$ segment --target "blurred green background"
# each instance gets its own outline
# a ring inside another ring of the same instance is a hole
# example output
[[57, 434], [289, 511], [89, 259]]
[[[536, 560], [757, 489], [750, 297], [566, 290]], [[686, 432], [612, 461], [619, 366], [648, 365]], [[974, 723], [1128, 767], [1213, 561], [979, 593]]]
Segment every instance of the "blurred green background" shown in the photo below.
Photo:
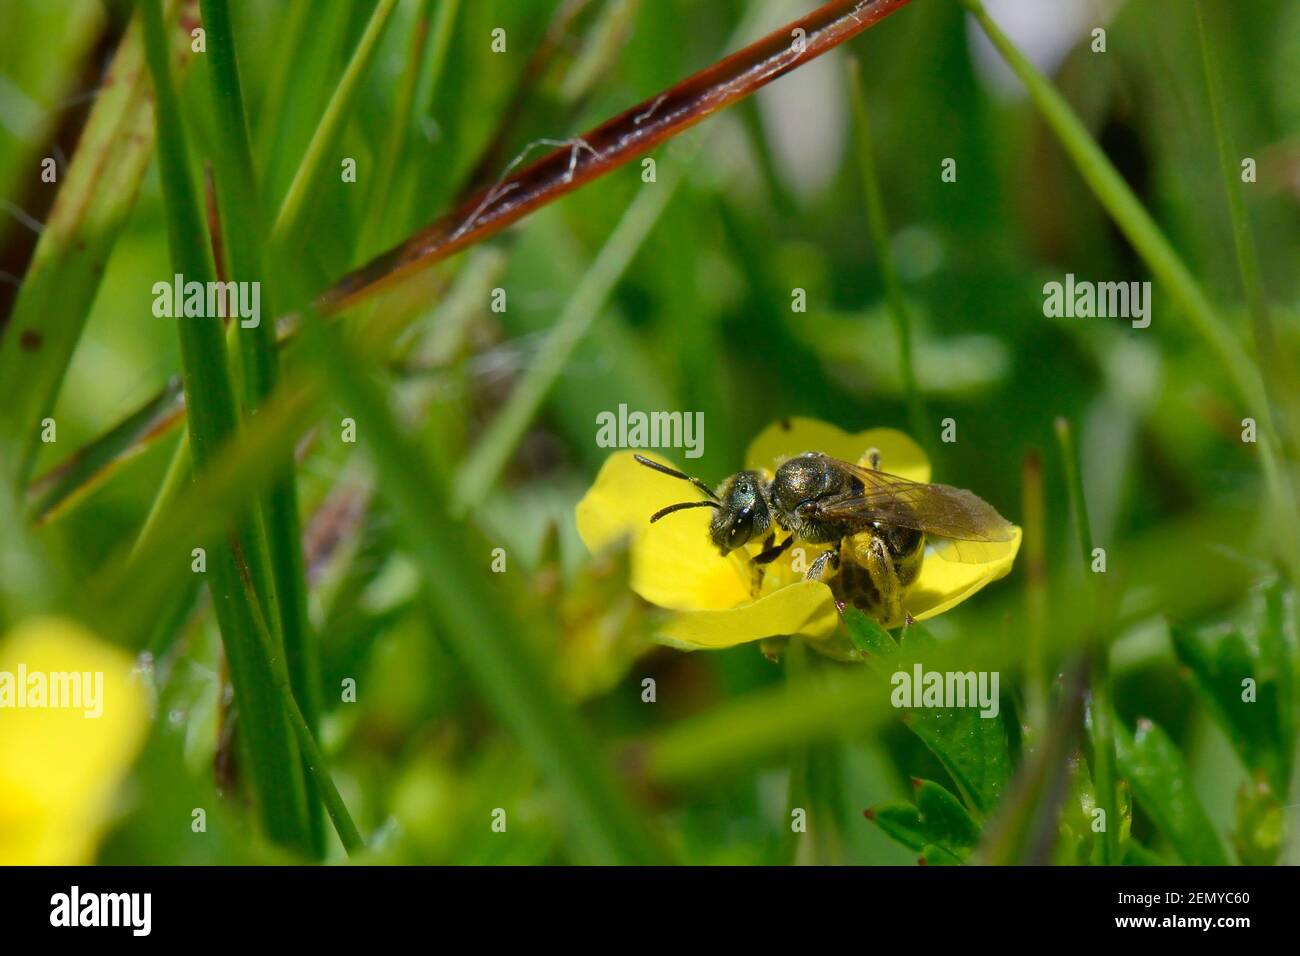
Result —
[[[1282, 823], [1296, 824], [1289, 772], [1255, 802], [1244, 786], [1258, 767], [1292, 763], [1296, 610], [1289, 580], [1256, 520], [1267, 510], [1257, 445], [1241, 442], [1242, 405], [1220, 363], [1157, 280], [1148, 330], [1121, 320], [1044, 318], [1044, 282], [1150, 280], [1153, 275], [959, 3], [916, 0], [876, 27], [685, 136], [655, 151], [659, 183], [645, 185], [634, 162], [435, 269], [447, 292], [402, 303], [410, 322], [385, 367], [355, 373], [381, 389], [431, 463], [449, 475], [465, 461], [546, 346], [547, 335], [624, 214], [648, 188], [676, 189], [584, 334], [466, 523], [474, 551], [449, 557], [487, 578], [490, 547], [505, 547], [511, 572], [482, 585], [503, 605], [599, 747], [587, 756], [622, 783], [639, 826], [671, 857], [688, 863], [914, 863], [919, 853], [862, 818], [864, 808], [911, 800], [913, 777], [949, 784], [944, 763], [886, 709], [862, 722], [846, 707], [788, 742], [748, 741], [715, 767], [707, 739], [690, 770], [641, 773], [638, 754], [668, 739], [681, 752], [752, 710], [794, 680], [842, 679], [843, 666], [792, 650], [776, 663], [754, 646], [689, 654], [653, 644], [655, 612], [629, 592], [618, 556], [589, 557], [574, 533], [572, 510], [609, 452], [594, 443], [596, 414], [619, 408], [703, 411], [706, 454], [688, 465], [711, 485], [739, 468], [748, 440], [780, 416], [813, 416], [854, 431], [883, 425], [912, 431], [880, 250], [869, 230], [846, 56], [859, 59], [889, 237], [911, 324], [915, 365], [936, 479], [973, 489], [1046, 543], [1043, 557], [928, 626], [949, 649], [979, 641], [1002, 669], [1015, 764], [1064, 733], [1048, 711], [1075, 652], [1055, 643], [1085, 587], [1053, 419], [1074, 423], [1094, 543], [1107, 549], [1111, 694], [1122, 726], [1150, 718], [1177, 747], [1138, 796], [1126, 837], [1154, 860], [1195, 862], [1204, 825], [1229, 859], [1297, 862]], [[445, 211], [475, 176], [491, 183], [530, 141], [567, 138], [657, 93], [735, 48], [734, 30], [749, 15], [751, 39], [812, 9], [796, 0], [607, 0], [565, 5], [556, 0], [400, 1], [384, 31], [293, 243], [269, 264], [281, 315]], [[325, 385], [339, 407], [299, 444], [298, 484], [324, 705], [319, 734], [334, 778], [376, 861], [427, 863], [586, 862], [580, 810], [466, 672], [442, 622], [455, 608], [430, 613], [404, 512], [393, 510], [369, 448], [339, 441], [332, 421], [350, 412], [346, 393]], [[1047, 72], [1243, 344], [1251, 335], [1206, 89], [1195, 7], [1185, 0], [987, 4], [1020, 48]], [[97, 858], [104, 862], [236, 862], [292, 858], [257, 835], [228, 738], [220, 638], [207, 594], [187, 587], [123, 642], [147, 657], [155, 713], [148, 741], [118, 793]], [[0, 256], [0, 320], [9, 312], [36, 237], [15, 211], [46, 220], [54, 192], [38, 180], [41, 157], [67, 157], [133, 7], [105, 0], [0, 0]], [[1241, 189], [1280, 354], [1300, 354], [1300, 4], [1283, 0], [1206, 3], [1235, 153], [1258, 160], [1258, 181]], [[114, 242], [54, 409], [59, 440], [41, 446], [33, 474], [44, 474], [146, 402], [180, 370], [175, 323], [153, 317], [151, 285], [171, 275], [161, 185], [153, 162]], [[237, 1], [231, 6], [263, 208], [277, 209], [376, 4]], [[8, 583], [3, 610], [8, 624], [41, 609], [97, 618], [67, 595], [121, 561], [155, 501], [179, 433], [171, 430], [23, 538], [52, 584], [45, 595]], [[1238, 645], [1224, 651], [1225, 634], [1237, 637], [1274, 710], [1262, 722], [1216, 711]], [[179, 87], [198, 177], [215, 136], [206, 69], [191, 63]], [[1093, 847], [1075, 831], [1056, 842], [1053, 859], [1090, 859]], [[1031, 825], [1004, 808], [979, 821], [987, 834]], [[417, 26], [424, 16], [448, 29], [441, 61]], [[1185, 779], [1205, 821], [1161, 795]], [[813, 831], [791, 837], [789, 806], [812, 806]], [[214, 806], [202, 840], [187, 828], [192, 806]], [[358, 182], [339, 182], [337, 157], [356, 158]], [[1037, 524], [1024, 503], [1037, 487], [1046, 505]], [[494, 808], [508, 808], [508, 834], [490, 828]], [[657, 703], [641, 702], [643, 678], [657, 680]], [[1069, 797], [1060, 827], [1092, 798]], [[791, 312], [794, 288], [807, 290], [807, 313]], [[490, 310], [495, 287], [508, 290], [507, 311]], [[940, 442], [940, 421], [952, 418], [958, 441]], [[507, 30], [507, 53], [490, 49], [496, 27]], [[356, 703], [339, 700], [345, 678], [358, 685]], [[1091, 50], [1095, 26], [1106, 28], [1106, 52]], [[956, 159], [957, 182], [941, 181], [944, 159]]]

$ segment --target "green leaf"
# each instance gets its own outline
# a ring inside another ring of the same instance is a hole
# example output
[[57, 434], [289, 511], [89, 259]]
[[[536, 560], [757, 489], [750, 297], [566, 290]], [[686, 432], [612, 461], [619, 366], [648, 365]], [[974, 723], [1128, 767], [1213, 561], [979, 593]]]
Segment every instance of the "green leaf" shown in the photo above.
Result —
[[919, 865], [933, 866], [937, 865], [944, 866], [961, 865], [961, 859], [942, 847], [932, 845], [928, 845], [921, 850], [921, 858], [917, 861]]
[[[1063, 865], [1105, 865], [1104, 847], [1099, 832], [1094, 828], [1098, 825], [1096, 793], [1086, 763], [1080, 754], [1070, 757], [1069, 790], [1060, 814], [1059, 839], [1054, 852], [1054, 862]], [[1132, 805], [1129, 788], [1121, 780], [1116, 788], [1117, 793], [1116, 810], [1119, 816], [1118, 834], [1114, 844], [1115, 860], [1124, 860], [1131, 837]]]
[[925, 829], [919, 809], [913, 804], [901, 801], [896, 801], [877, 805], [865, 811], [866, 818], [880, 827], [883, 831], [908, 848], [920, 852], [927, 844]]
[[1171, 862], [1133, 840], [1127, 844], [1127, 849], [1123, 858], [1122, 865], [1127, 866], [1165, 866], [1172, 865]]
[[[995, 806], [1010, 780], [1012, 768], [1008, 735], [1000, 713], [995, 717], [983, 717], [978, 706], [956, 708], [913, 708], [904, 712], [903, 721], [938, 758], [952, 778], [964, 800], [977, 813], [986, 814]], [[921, 662], [934, 645], [934, 637], [915, 623], [902, 633], [900, 666], [910, 668]]]
[[843, 621], [854, 646], [872, 666], [881, 664], [890, 665], [896, 661], [899, 652], [897, 644], [888, 632], [875, 620], [856, 607], [846, 606], [842, 612]]
[[914, 784], [915, 804], [896, 802], [883, 804], [866, 811], [866, 816], [892, 837], [911, 849], [922, 851], [930, 844], [941, 848], [964, 860], [979, 840], [980, 828], [953, 794], [939, 784], [926, 780], [915, 780]]
[[[1116, 764], [1110, 682], [1110, 648], [1102, 637], [1103, 631], [1090, 635], [1089, 664], [1089, 686], [1092, 709], [1088, 729], [1091, 746], [1091, 770], [1100, 806], [1109, 822], [1100, 844], [1102, 865], [1113, 865], [1123, 857], [1118, 844], [1118, 833], [1111, 822], [1119, 815], [1116, 779]], [[1093, 542], [1077, 442], [1071, 423], [1067, 418], [1058, 417], [1054, 424], [1067, 485], [1067, 490], [1084, 567], [1093, 560]], [[1085, 573], [1081, 588], [1091, 599], [1105, 607], [1097, 580], [1093, 575]]]
[[[1198, 693], [1248, 768], [1263, 771], [1270, 782], [1279, 787], [1286, 787], [1286, 776], [1276, 681], [1263, 679], [1258, 653], [1251, 648], [1240, 629], [1234, 628], [1195, 632], [1175, 627], [1170, 630], [1177, 658], [1190, 670]], [[1255, 696], [1248, 695], [1244, 685], [1248, 679], [1254, 683]]]
[[1226, 865], [1230, 861], [1205, 811], [1192, 789], [1190, 772], [1173, 742], [1158, 726], [1146, 719], [1140, 719], [1132, 735], [1119, 719], [1115, 721], [1117, 758], [1120, 771], [1129, 780], [1134, 796], [1162, 834], [1168, 839], [1185, 863], [1193, 865]]
[[[979, 707], [901, 709], [900, 718], [918, 736], [943, 764], [969, 806], [981, 815], [990, 811], [1011, 779], [1011, 761], [1009, 739], [1000, 713], [995, 717], [981, 717]], [[904, 672], [915, 682], [914, 666], [920, 664], [925, 673], [924, 659], [939, 648], [932, 635], [920, 625], [913, 624], [902, 631], [901, 648], [880, 625], [858, 609], [845, 607], [843, 619], [851, 640], [870, 668], [884, 677]]]

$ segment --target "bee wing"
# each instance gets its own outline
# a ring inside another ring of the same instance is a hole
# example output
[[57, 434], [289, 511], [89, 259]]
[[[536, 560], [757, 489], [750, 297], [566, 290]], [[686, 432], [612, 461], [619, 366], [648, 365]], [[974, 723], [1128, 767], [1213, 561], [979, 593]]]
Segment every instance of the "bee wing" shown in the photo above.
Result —
[[1005, 545], [1001, 542], [962, 540], [932, 536], [927, 537], [927, 546], [932, 553], [945, 561], [969, 564], [989, 564], [1004, 554]]
[[969, 544], [1009, 541], [1014, 537], [1014, 527], [990, 505], [970, 491], [946, 485], [920, 483], [836, 459], [836, 464], [859, 480], [864, 486], [862, 493], [822, 504], [819, 510], [823, 516], [832, 519], [864, 518], [922, 531], [935, 538], [950, 539], [946, 542], [936, 542], [936, 552], [947, 559], [967, 562], [984, 560], [980, 554], [984, 549]]

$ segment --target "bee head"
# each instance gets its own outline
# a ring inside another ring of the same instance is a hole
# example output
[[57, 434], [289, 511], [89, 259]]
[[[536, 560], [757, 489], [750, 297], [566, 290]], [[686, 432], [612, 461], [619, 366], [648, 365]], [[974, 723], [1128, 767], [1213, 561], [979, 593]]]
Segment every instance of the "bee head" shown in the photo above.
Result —
[[754, 471], [742, 471], [728, 478], [719, 489], [720, 506], [711, 521], [709, 530], [712, 543], [725, 555], [766, 532], [771, 524], [767, 483], [761, 473]]
[[639, 455], [634, 455], [635, 460], [642, 465], [693, 485], [707, 495], [707, 499], [677, 503], [662, 508], [650, 517], [651, 524], [676, 511], [704, 507], [713, 508], [716, 512], [709, 525], [710, 540], [723, 556], [744, 545], [753, 538], [766, 532], [772, 522], [768, 500], [769, 484], [762, 474], [756, 471], [742, 471], [728, 478], [716, 493], [698, 479]]

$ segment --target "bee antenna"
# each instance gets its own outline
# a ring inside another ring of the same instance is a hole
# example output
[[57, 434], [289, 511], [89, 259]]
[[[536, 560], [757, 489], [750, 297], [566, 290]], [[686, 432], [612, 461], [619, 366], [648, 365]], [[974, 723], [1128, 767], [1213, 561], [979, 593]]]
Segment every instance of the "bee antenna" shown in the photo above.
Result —
[[635, 453], [634, 458], [638, 463], [672, 477], [689, 482], [702, 491], [712, 499], [717, 502], [717, 495], [702, 481], [670, 467], [661, 464]]
[[654, 523], [669, 514], [679, 511], [693, 508], [706, 507], [718, 509], [722, 506], [716, 501], [704, 500], [706, 501], [695, 501], [673, 504], [659, 510], [650, 517], [650, 523]]

